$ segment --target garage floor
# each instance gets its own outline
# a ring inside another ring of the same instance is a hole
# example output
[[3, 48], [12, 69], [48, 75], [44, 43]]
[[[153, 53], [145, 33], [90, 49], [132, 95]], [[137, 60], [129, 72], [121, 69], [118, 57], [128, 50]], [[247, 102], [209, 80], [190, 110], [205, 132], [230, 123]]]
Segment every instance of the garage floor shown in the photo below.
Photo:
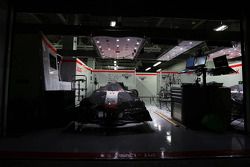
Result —
[[242, 156], [250, 153], [250, 137], [236, 132], [217, 133], [213, 132], [192, 130], [181, 126], [177, 127], [166, 120], [171, 115], [164, 106], [161, 110], [154, 105], [147, 105], [153, 120], [152, 122], [148, 122], [137, 124], [131, 124], [115, 128], [108, 129], [94, 125], [84, 125], [81, 132], [67, 132], [63, 129], [54, 129], [39, 131], [16, 137], [0, 138], [0, 156], [46, 156], [58, 156], [88, 158], [161, 158], [209, 156]]

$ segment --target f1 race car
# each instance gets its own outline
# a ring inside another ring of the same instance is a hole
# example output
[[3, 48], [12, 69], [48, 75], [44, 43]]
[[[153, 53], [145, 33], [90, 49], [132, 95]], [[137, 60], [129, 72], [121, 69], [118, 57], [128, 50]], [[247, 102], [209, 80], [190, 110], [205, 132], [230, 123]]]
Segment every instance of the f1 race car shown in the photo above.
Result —
[[123, 125], [129, 123], [137, 123], [147, 121], [152, 121], [151, 117], [148, 111], [145, 106], [144, 102], [139, 99], [137, 90], [127, 90], [122, 84], [115, 82], [117, 83], [108, 83], [107, 85], [100, 88], [93, 92], [91, 96], [82, 100], [80, 103], [80, 105], [77, 116], [76, 121], [80, 123], [94, 123], [102, 125], [111, 126], [116, 126]]

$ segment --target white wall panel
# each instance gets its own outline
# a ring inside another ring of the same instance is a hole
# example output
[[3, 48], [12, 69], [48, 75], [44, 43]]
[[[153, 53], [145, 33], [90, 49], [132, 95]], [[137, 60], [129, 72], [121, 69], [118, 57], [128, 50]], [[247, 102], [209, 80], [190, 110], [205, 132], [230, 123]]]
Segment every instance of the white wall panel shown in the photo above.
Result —
[[135, 80], [135, 76], [133, 71], [125, 72], [119, 72], [112, 70], [96, 70], [96, 72], [94, 72], [94, 76], [96, 79], [98, 83], [97, 87], [95, 88], [99, 88], [100, 86], [104, 86], [109, 82], [123, 82], [124, 85], [128, 87], [128, 89], [135, 89], [136, 87]]

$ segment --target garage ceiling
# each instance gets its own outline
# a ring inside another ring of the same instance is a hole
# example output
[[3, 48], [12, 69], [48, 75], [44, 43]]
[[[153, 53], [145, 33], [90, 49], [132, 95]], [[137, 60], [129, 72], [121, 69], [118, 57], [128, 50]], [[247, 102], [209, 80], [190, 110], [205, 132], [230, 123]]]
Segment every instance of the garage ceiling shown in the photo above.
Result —
[[[154, 17], [150, 16], [141, 17], [121, 16], [101, 16], [89, 14], [42, 13], [35, 13], [19, 12], [16, 16], [16, 33], [44, 32], [48, 36], [50, 40], [58, 49], [59, 53], [65, 56], [76, 56], [83, 59], [86, 55], [97, 58], [96, 68], [109, 69], [113, 64], [113, 59], [120, 53], [125, 52], [118, 58], [123, 58], [127, 55], [128, 57], [123, 60], [118, 60], [118, 65], [124, 69], [132, 69], [136, 68], [139, 71], [145, 71], [146, 67], [152, 66], [158, 59], [164, 61], [157, 67], [163, 69], [177, 62], [182, 60], [191, 55], [195, 55], [197, 51], [201, 49], [206, 53], [212, 53], [221, 49], [232, 47], [232, 42], [240, 42], [240, 21], [236, 19], [226, 19], [222, 20], [207, 18], [198, 19], [186, 18]], [[161, 58], [183, 41], [203, 41], [182, 53], [169, 61]], [[67, 50], [63, 49], [63, 39], [67, 36], [73, 36], [78, 37], [78, 45], [77, 50]], [[126, 43], [125, 41], [129, 36], [131, 39], [142, 39], [143, 46], [135, 49], [136, 42], [127, 48], [129, 53], [125, 53], [126, 45], [117, 44], [116, 39], [119, 38], [121, 43]], [[106, 36], [112, 43], [100, 45], [96, 43], [96, 38]], [[222, 32], [216, 32], [212, 30], [222, 23], [228, 25], [228, 29]], [[114, 20], [118, 23], [116, 27], [110, 27], [110, 21]], [[125, 60], [128, 59], [133, 59], [134, 56], [134, 60]], [[154, 72], [156, 69], [152, 69]], [[105, 57], [102, 56], [104, 53]]]
[[145, 39], [136, 37], [116, 37], [100, 36], [96, 36], [91, 38], [97, 51], [101, 58], [106, 59], [108, 58], [113, 59], [129, 59], [133, 60], [138, 54], [141, 48], [144, 44]]

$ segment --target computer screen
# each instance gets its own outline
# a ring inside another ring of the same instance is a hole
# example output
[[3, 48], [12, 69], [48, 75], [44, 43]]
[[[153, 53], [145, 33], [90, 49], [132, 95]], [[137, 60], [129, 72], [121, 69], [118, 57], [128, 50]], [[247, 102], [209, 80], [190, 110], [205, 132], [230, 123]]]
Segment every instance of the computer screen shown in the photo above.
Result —
[[227, 67], [228, 65], [228, 63], [226, 55], [224, 55], [219, 57], [213, 58], [214, 65], [216, 68], [221, 67]]
[[194, 68], [195, 58], [196, 57], [191, 57], [187, 59], [186, 62], [186, 69], [193, 69]]
[[54, 69], [57, 69], [57, 61], [56, 57], [49, 53], [49, 55], [50, 67]]
[[200, 66], [205, 66], [206, 62], [206, 58], [208, 57], [205, 56], [199, 56], [201, 57], [196, 57], [195, 62], [195, 67]]

